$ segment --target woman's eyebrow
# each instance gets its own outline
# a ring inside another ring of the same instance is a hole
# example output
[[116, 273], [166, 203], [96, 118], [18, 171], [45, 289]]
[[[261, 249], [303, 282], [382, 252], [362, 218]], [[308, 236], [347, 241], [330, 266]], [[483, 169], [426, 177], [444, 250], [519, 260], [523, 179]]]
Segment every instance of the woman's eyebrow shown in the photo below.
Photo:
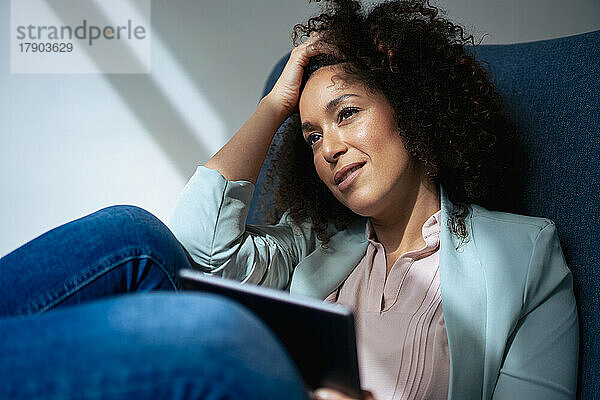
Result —
[[354, 94], [344, 94], [340, 96], [335, 98], [329, 102], [325, 108], [326, 113], [331, 113], [336, 106], [341, 102], [346, 99], [352, 97], [360, 97]]
[[[361, 97], [355, 94], [344, 94], [333, 99], [326, 105], [325, 110], [327, 113], [331, 113], [337, 105], [348, 98], [353, 97]], [[317, 130], [318, 128], [309, 122], [304, 122], [301, 126], [302, 132], [306, 132], [312, 130]]]
[[316, 127], [312, 124], [309, 122], [304, 122], [303, 124], [302, 122], [301, 128], [303, 133], [313, 130], [317, 130], [317, 127]]

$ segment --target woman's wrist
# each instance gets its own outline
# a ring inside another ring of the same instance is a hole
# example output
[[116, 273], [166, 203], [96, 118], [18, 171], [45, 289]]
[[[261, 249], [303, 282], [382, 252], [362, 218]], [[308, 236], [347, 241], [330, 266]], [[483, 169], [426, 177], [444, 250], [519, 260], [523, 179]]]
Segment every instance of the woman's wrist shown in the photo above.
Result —
[[266, 96], [261, 99], [257, 108], [257, 112], [260, 109], [265, 112], [270, 114], [278, 127], [285, 121], [290, 114], [289, 110], [287, 110], [281, 102], [267, 94]]

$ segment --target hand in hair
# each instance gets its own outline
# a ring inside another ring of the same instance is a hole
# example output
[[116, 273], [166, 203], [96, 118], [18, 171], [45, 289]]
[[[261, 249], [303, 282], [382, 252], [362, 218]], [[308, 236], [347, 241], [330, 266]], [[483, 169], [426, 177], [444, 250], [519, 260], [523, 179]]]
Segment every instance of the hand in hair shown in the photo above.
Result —
[[291, 114], [296, 111], [300, 94], [300, 89], [304, 67], [308, 64], [310, 58], [318, 54], [335, 54], [337, 50], [323, 41], [321, 33], [317, 32], [312, 32], [310, 36], [302, 43], [293, 49], [287, 62], [280, 76], [269, 94], [264, 98], [274, 106], [279, 107], [286, 116]]

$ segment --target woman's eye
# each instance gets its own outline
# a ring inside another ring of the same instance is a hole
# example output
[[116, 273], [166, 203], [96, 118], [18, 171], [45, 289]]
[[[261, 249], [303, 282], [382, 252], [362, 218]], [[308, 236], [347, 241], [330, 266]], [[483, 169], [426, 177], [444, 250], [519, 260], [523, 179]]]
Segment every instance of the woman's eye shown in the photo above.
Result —
[[350, 108], [345, 108], [339, 112], [338, 117], [338, 122], [340, 122], [348, 118], [357, 112], [358, 112], [358, 109], [349, 107]]
[[307, 144], [310, 146], [314, 145], [320, 138], [321, 135], [317, 133], [312, 133], [307, 136], [306, 139]]

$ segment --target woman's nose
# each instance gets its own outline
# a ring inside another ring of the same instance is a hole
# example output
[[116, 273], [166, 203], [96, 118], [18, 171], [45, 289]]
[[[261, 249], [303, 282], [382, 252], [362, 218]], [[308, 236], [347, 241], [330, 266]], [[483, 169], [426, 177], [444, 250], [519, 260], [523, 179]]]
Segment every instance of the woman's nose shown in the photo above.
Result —
[[323, 156], [326, 161], [330, 163], [336, 162], [342, 154], [343, 155], [347, 150], [347, 147], [343, 140], [338, 132], [332, 131], [324, 132], [322, 140], [323, 140], [322, 146]]

